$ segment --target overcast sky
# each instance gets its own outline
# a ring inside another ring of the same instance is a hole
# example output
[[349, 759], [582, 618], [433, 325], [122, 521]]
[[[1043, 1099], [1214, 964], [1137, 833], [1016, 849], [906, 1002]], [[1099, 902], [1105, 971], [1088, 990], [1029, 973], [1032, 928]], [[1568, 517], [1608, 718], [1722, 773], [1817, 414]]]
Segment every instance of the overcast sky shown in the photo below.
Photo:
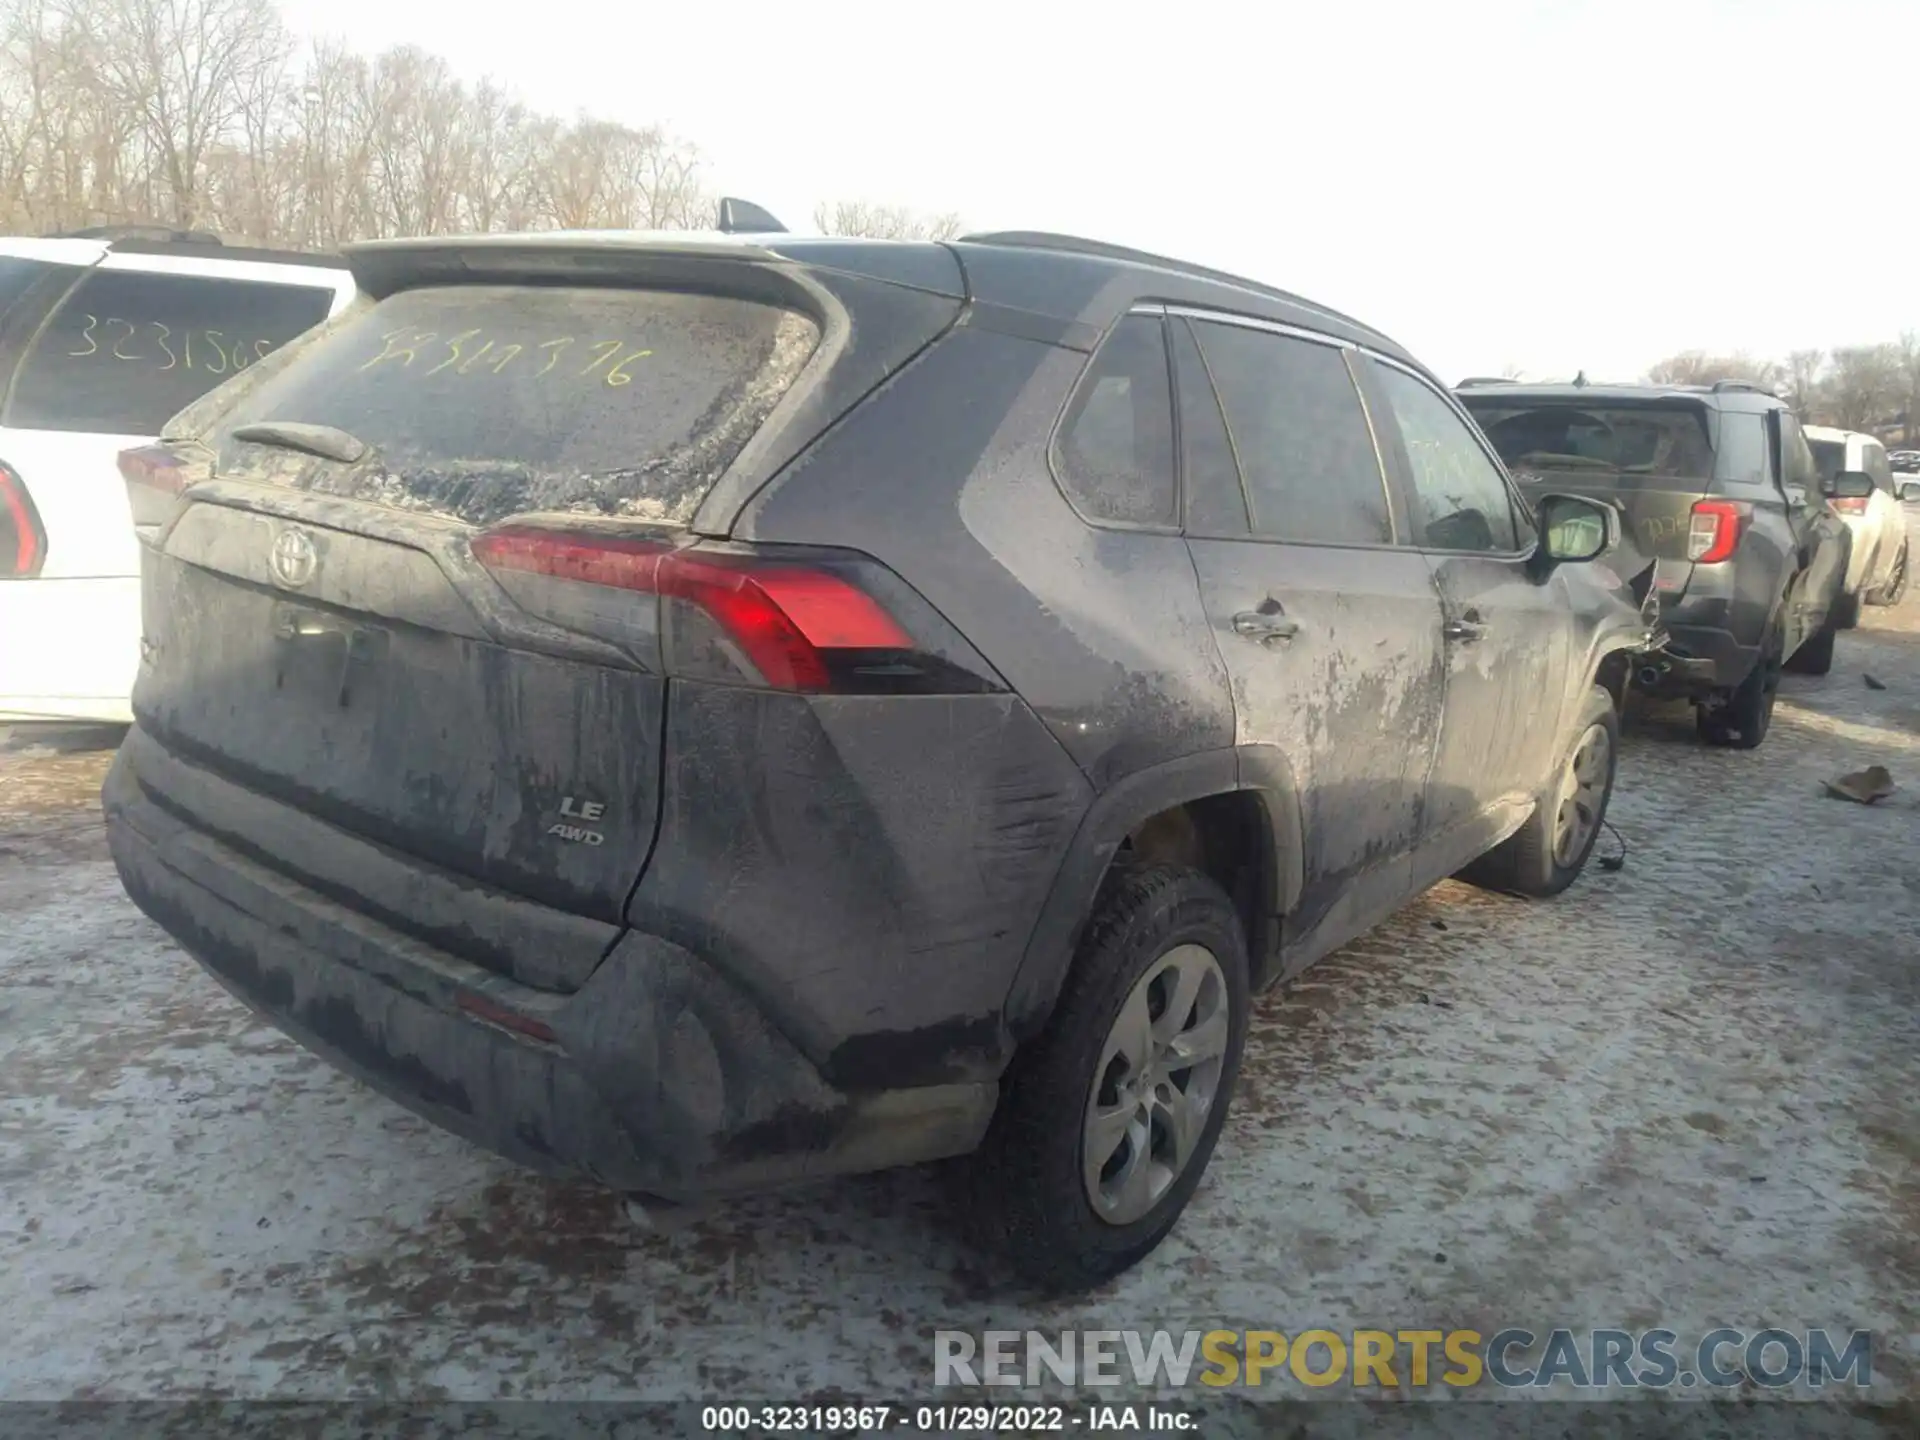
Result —
[[940, 5], [818, 0], [805, 4], [544, 0], [517, 9], [451, 0], [284, 0], [296, 30], [340, 35], [365, 52], [411, 42], [443, 54], [466, 79], [492, 75], [539, 109], [666, 125], [699, 146], [710, 187], [760, 202], [798, 231], [822, 198], [859, 198], [961, 214], [972, 228], [1049, 228], [1134, 245], [1243, 273], [1348, 311], [1395, 336], [1450, 380], [1516, 365], [1537, 377], [1633, 378], [1659, 357], [1687, 347], [1764, 353], [1878, 341], [1920, 326], [1920, 4], [1913, 0], [1568, 0], [1399, 3], [1188, 0], [1129, 6], [989, 0]]

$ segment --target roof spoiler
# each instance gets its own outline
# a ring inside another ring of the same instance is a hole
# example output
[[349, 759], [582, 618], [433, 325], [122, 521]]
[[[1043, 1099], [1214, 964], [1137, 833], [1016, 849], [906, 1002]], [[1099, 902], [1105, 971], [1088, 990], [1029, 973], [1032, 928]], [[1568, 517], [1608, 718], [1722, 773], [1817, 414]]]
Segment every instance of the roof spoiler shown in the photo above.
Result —
[[1460, 381], [1455, 388], [1460, 389], [1483, 386], [1514, 384], [1518, 382], [1507, 377], [1470, 376]]
[[734, 197], [724, 197], [719, 200], [716, 229], [723, 234], [758, 234], [787, 233], [786, 228], [767, 210], [748, 201]]

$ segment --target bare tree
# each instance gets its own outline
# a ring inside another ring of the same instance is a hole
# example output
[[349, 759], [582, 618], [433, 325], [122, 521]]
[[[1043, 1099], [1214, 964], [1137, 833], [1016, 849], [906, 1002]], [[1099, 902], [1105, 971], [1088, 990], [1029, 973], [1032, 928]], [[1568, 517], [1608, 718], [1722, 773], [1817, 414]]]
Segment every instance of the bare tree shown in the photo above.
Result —
[[1781, 368], [1781, 381], [1784, 397], [1803, 421], [1812, 422], [1818, 418], [1823, 400], [1822, 385], [1827, 363], [1826, 352], [1816, 349], [1804, 349], [1791, 352]]
[[163, 203], [174, 223], [191, 227], [202, 220], [204, 168], [210, 152], [230, 135], [246, 113], [249, 96], [258, 98], [284, 65], [290, 41], [270, 0], [64, 0], [64, 20], [96, 44], [95, 61], [114, 101], [138, 120], [150, 176], [159, 181], [155, 200]]
[[544, 162], [546, 200], [551, 223], [566, 228], [621, 228], [664, 229], [687, 228], [704, 222], [707, 206], [701, 196], [694, 154], [658, 129], [637, 130], [623, 125], [584, 118], [552, 134]]
[[264, 243], [326, 249], [352, 239], [402, 233], [542, 228], [564, 223], [599, 227], [680, 228], [707, 224], [710, 216], [695, 149], [666, 131], [582, 117], [570, 123], [531, 113], [492, 83], [464, 84], [439, 57], [406, 46], [368, 59], [326, 40], [295, 57], [271, 0], [0, 0], [0, 226], [35, 233], [76, 226], [161, 220]]
[[1904, 377], [1899, 348], [1893, 345], [1873, 345], [1834, 349], [1830, 394], [1830, 415], [1835, 424], [1847, 429], [1866, 430], [1883, 423], [1903, 400]]
[[1651, 383], [1667, 385], [1699, 385], [1731, 380], [1771, 387], [1780, 382], [1780, 367], [1773, 362], [1757, 359], [1740, 352], [1729, 355], [1712, 355], [1699, 351], [1688, 351], [1659, 362], [1648, 370], [1647, 378]]
[[1920, 333], [1908, 330], [1903, 332], [1895, 348], [1899, 373], [1901, 441], [1911, 446], [1920, 432]]
[[870, 202], [843, 200], [817, 206], [814, 216], [815, 225], [823, 234], [888, 239], [952, 240], [962, 232], [964, 225], [958, 214], [922, 215], [905, 207], [874, 204]]

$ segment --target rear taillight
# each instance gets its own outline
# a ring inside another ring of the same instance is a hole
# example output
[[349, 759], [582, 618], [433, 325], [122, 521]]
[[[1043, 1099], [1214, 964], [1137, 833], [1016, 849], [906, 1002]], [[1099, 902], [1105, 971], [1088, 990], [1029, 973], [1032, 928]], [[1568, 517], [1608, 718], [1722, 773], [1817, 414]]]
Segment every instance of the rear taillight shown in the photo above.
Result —
[[474, 556], [524, 610], [550, 623], [612, 641], [667, 675], [809, 693], [955, 693], [1004, 689], [984, 659], [923, 599], [877, 562], [857, 554], [820, 548], [677, 545], [660, 540], [512, 525], [481, 533], [470, 543]]
[[1700, 564], [1714, 564], [1726, 560], [1734, 553], [1744, 529], [1749, 510], [1745, 503], [1702, 499], [1692, 506], [1687, 548], [1688, 560]]
[[123, 450], [118, 457], [118, 467], [125, 483], [133, 522], [137, 526], [159, 525], [165, 521], [178, 497], [192, 484], [206, 477], [204, 468], [190, 463], [168, 446], [156, 445]]
[[1833, 510], [1844, 515], [1863, 515], [1867, 512], [1868, 502], [1865, 497], [1839, 497], [1829, 500]]
[[0, 579], [25, 579], [37, 576], [44, 565], [46, 557], [46, 535], [39, 516], [22, 480], [10, 467], [0, 463]]

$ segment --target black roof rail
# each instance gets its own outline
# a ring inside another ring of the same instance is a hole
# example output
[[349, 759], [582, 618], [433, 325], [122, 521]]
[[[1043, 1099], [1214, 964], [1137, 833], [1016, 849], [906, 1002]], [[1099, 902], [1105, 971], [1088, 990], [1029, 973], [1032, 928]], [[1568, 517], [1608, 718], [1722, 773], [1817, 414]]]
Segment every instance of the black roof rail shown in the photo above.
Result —
[[1046, 250], [1083, 255], [1154, 267], [1196, 278], [1227, 284], [1307, 309], [1376, 337], [1397, 350], [1399, 346], [1377, 329], [1343, 313], [1293, 293], [1239, 275], [1132, 248], [1060, 233], [1033, 231], [1000, 231], [965, 234], [957, 238], [962, 243]]
[[1494, 385], [1504, 385], [1522, 383], [1508, 377], [1469, 376], [1459, 382], [1455, 389]]
[[154, 243], [189, 243], [205, 245], [222, 245], [223, 241], [219, 235], [211, 231], [185, 230], [161, 225], [120, 224], [85, 227], [52, 233], [48, 238], [94, 239], [108, 242], [123, 241], [136, 241]]

